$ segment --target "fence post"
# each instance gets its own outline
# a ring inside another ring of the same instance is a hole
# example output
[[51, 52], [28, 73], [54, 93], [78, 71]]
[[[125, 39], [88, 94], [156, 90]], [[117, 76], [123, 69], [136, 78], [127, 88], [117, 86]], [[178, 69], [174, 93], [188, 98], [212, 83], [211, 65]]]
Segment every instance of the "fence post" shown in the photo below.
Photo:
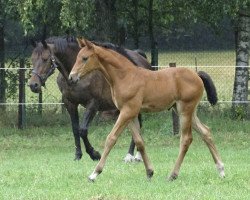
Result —
[[[173, 134], [175, 135], [179, 133], [179, 118], [175, 111], [172, 109], [172, 120], [173, 130]], [[169, 67], [176, 67], [176, 63], [169, 63]]]
[[25, 63], [24, 58], [20, 58], [19, 75], [19, 97], [18, 114], [18, 127], [19, 129], [23, 129], [25, 124], [25, 71], [24, 67]]
[[155, 71], [159, 70], [158, 69], [158, 66], [157, 68], [158, 64], [158, 49], [157, 42], [154, 42], [154, 46], [151, 50], [151, 66], [155, 67], [152, 69]]
[[38, 104], [39, 102], [38, 107], [38, 114], [41, 115], [42, 115], [42, 111], [43, 107], [42, 109], [43, 105], [42, 107], [43, 100], [42, 95], [42, 91], [41, 91], [38, 96]]

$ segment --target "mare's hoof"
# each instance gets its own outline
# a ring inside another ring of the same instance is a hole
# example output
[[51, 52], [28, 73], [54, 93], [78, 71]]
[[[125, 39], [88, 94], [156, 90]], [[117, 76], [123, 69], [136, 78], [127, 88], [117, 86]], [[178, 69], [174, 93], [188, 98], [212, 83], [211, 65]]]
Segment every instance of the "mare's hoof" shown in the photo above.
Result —
[[76, 155], [75, 153], [75, 159], [73, 160], [77, 161], [81, 159], [82, 158], [82, 154], [81, 153], [77, 153]]
[[129, 153], [128, 153], [123, 160], [125, 163], [130, 163], [134, 161], [135, 160], [134, 156]]
[[168, 181], [173, 181], [177, 179], [178, 177], [179, 176], [175, 173], [173, 173], [168, 177]]
[[100, 160], [101, 156], [101, 154], [97, 151], [93, 150], [89, 155], [90, 157], [93, 161], [98, 160]]

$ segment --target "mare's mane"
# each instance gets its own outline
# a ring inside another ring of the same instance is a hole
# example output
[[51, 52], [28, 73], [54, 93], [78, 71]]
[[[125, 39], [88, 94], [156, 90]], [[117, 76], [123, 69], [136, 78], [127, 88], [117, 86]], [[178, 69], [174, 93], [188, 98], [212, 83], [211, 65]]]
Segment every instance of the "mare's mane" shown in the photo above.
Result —
[[134, 60], [127, 52], [123, 47], [110, 43], [103, 43], [92, 41], [90, 41], [94, 44], [100, 47], [107, 48], [105, 49], [110, 49], [124, 56], [125, 57], [135, 65], [137, 66], [137, 64]]
[[[72, 45], [73, 46], [78, 47], [78, 44], [76, 38], [74, 37], [65, 36], [59, 37], [54, 36], [54, 37], [47, 38], [46, 41], [49, 44], [54, 44], [55, 46], [56, 51], [59, 52], [63, 53], [67, 49], [68, 45]], [[133, 60], [135, 59], [131, 57], [123, 47], [110, 43], [107, 42], [101, 43], [102, 42], [90, 41], [94, 44], [100, 47], [107, 48], [105, 49], [110, 49], [124, 56], [125, 57], [135, 65], [137, 66], [137, 63]], [[42, 46], [38, 45], [34, 50], [34, 52], [41, 56], [43, 50]]]

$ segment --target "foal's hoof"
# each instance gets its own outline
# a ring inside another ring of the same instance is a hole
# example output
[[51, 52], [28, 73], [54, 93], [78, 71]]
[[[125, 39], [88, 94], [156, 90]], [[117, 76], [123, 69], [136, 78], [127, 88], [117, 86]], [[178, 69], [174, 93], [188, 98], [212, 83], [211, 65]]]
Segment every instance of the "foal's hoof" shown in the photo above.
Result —
[[218, 171], [221, 178], [225, 178], [224, 165], [225, 164], [221, 163], [216, 165]]
[[98, 175], [98, 173], [97, 172], [93, 172], [88, 178], [89, 182], [94, 182], [96, 179]]
[[101, 154], [97, 151], [93, 150], [89, 155], [90, 157], [93, 161], [98, 160], [100, 160], [101, 156]]
[[179, 176], [175, 173], [173, 173], [168, 177], [168, 181], [173, 181], [177, 179], [178, 177]]
[[143, 160], [140, 152], [137, 152], [135, 158], [134, 158], [136, 162], [143, 162]]
[[148, 169], [150, 170], [147, 170], [147, 176], [148, 180], [151, 180], [152, 176], [153, 176], [154, 172], [152, 169]]

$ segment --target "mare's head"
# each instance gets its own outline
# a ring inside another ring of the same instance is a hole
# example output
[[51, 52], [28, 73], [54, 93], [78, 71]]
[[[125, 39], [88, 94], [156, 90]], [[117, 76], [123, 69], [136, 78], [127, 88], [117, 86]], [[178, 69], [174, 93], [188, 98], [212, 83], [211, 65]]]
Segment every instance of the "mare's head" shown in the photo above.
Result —
[[98, 47], [94, 44], [91, 42], [85, 39], [77, 39], [79, 46], [81, 49], [78, 54], [74, 65], [69, 76], [69, 80], [75, 83], [82, 77], [94, 70], [97, 70], [101, 68], [102, 66], [99, 61], [96, 51]]
[[32, 74], [32, 75], [29, 81], [29, 85], [32, 92], [38, 93], [41, 92], [41, 87], [44, 86], [47, 79], [54, 71], [56, 67], [55, 60], [53, 53], [54, 44], [47, 44], [45, 40], [40, 43], [33, 43], [34, 49], [33, 49], [31, 58], [33, 67]]

